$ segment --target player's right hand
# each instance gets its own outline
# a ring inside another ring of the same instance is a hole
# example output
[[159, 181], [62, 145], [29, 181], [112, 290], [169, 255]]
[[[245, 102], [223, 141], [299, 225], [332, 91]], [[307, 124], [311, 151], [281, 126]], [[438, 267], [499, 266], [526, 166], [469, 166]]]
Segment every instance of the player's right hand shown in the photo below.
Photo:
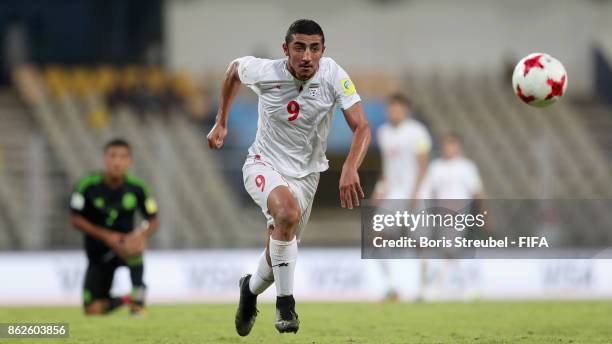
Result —
[[105, 240], [106, 245], [110, 247], [118, 256], [124, 258], [129, 254], [125, 251], [123, 242], [124, 240], [124, 234], [118, 232], [110, 231], [105, 235]]
[[208, 144], [211, 149], [219, 149], [223, 146], [224, 140], [227, 135], [227, 127], [216, 123], [208, 134], [207, 136]]

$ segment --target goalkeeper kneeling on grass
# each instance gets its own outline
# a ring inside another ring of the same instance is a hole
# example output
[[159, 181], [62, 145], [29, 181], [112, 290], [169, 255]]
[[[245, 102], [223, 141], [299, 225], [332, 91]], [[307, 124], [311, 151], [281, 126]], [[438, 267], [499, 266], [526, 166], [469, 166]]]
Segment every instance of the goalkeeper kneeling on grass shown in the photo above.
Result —
[[[124, 304], [129, 303], [132, 315], [141, 315], [144, 311], [145, 295], [146, 287], [143, 280], [143, 253], [146, 247], [148, 237], [155, 232], [158, 226], [157, 213], [157, 205], [146, 184], [141, 180], [128, 173], [132, 160], [130, 145], [125, 140], [115, 139], [105, 145], [103, 154], [104, 170], [87, 175], [78, 182], [71, 197], [70, 205], [72, 213], [71, 222], [74, 227], [84, 233], [85, 250], [88, 258], [88, 265], [85, 276], [83, 294], [84, 310], [87, 315], [106, 314]], [[110, 292], [115, 270], [122, 265], [129, 268], [133, 287], [131, 295], [120, 297], [111, 297]], [[140, 213], [145, 220], [139, 228], [135, 228], [134, 221], [136, 212]]]

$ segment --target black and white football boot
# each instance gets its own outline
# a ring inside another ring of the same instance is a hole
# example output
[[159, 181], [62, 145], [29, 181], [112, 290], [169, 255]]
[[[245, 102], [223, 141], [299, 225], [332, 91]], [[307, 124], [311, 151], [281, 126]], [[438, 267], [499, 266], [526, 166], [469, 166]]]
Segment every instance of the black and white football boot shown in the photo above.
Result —
[[297, 333], [299, 326], [299, 321], [297, 313], [295, 311], [295, 301], [292, 295], [277, 297], [276, 306], [276, 321], [275, 326], [279, 333]]

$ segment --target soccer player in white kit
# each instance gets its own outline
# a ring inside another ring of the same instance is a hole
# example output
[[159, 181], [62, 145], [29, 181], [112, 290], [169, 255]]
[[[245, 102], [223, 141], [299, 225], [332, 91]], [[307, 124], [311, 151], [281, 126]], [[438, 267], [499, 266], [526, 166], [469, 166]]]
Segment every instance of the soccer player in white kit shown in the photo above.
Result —
[[[431, 137], [426, 127], [411, 116], [411, 108], [409, 99], [401, 94], [394, 94], [389, 97], [387, 107], [388, 122], [379, 127], [377, 134], [377, 138], [382, 157], [382, 176], [377, 183], [373, 196], [374, 200], [412, 200], [416, 199], [421, 185], [426, 173], [429, 160], [429, 153], [431, 149]], [[388, 263], [384, 260], [380, 260], [379, 263], [384, 276], [387, 290], [384, 301], [395, 301], [399, 298]], [[397, 201], [389, 205], [397, 207]], [[413, 201], [406, 206], [415, 206]]]
[[382, 176], [377, 183], [373, 198], [378, 199], [416, 199], [423, 179], [426, 173], [429, 160], [429, 153], [431, 149], [431, 137], [426, 127], [411, 116], [411, 106], [408, 98], [400, 94], [394, 94], [389, 97], [387, 108], [388, 122], [378, 127], [377, 138], [382, 156]]
[[240, 278], [240, 299], [235, 321], [237, 333], [243, 337], [250, 333], [257, 314], [256, 298], [274, 282], [277, 294], [275, 327], [280, 332], [297, 332], [299, 325], [293, 294], [293, 282], [299, 239], [308, 220], [319, 179], [319, 173], [329, 168], [325, 153], [333, 115], [337, 105], [341, 107], [345, 118], [353, 133], [351, 148], [342, 169], [339, 185], [341, 207], [351, 209], [358, 207], [363, 196], [358, 171], [369, 145], [371, 134], [360, 99], [349, 76], [333, 59], [322, 56], [325, 50], [323, 30], [312, 20], [302, 19], [291, 23], [282, 46], [286, 58], [275, 60], [261, 59], [250, 56], [239, 58], [231, 62], [223, 81], [219, 108], [214, 126], [207, 137], [209, 146], [214, 149], [221, 148], [227, 133], [227, 119], [232, 102], [242, 83], [254, 91], [259, 97], [258, 130], [243, 167], [243, 177], [246, 189], [266, 217], [270, 235], [265, 249], [260, 257], [256, 273]]
[[442, 157], [433, 160], [428, 170], [420, 192], [420, 196], [425, 199], [452, 200], [479, 200], [483, 198], [483, 187], [479, 171], [474, 162], [463, 156], [462, 151], [461, 139], [457, 134], [449, 133], [444, 136], [442, 142]]

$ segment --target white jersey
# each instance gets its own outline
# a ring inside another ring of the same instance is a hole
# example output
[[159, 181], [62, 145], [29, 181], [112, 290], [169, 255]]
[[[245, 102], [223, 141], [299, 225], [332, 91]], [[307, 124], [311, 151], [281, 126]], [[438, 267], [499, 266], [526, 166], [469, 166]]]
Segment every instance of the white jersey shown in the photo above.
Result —
[[353, 84], [346, 72], [333, 59], [325, 57], [321, 58], [318, 70], [312, 78], [304, 82], [295, 79], [287, 69], [287, 59], [270, 60], [247, 56], [238, 59], [238, 71], [241, 82], [251, 89], [259, 96], [258, 113], [258, 127], [255, 140], [249, 149], [249, 157], [255, 157], [270, 164], [282, 174], [291, 177], [300, 178], [315, 172], [325, 171], [329, 166], [325, 155], [327, 140], [331, 127], [332, 119], [337, 103], [344, 110], [361, 100]]
[[473, 199], [475, 194], [482, 191], [482, 183], [478, 169], [472, 161], [463, 157], [457, 157], [453, 159], [437, 159], [432, 162], [429, 168], [421, 190], [421, 196], [425, 199]]
[[384, 187], [384, 199], [410, 199], [413, 195], [413, 189], [416, 181], [418, 170], [417, 154], [428, 153], [431, 148], [431, 138], [425, 126], [419, 122], [413, 119], [407, 119], [396, 126], [386, 123], [379, 127], [377, 134], [378, 144], [381, 150], [382, 156]]

